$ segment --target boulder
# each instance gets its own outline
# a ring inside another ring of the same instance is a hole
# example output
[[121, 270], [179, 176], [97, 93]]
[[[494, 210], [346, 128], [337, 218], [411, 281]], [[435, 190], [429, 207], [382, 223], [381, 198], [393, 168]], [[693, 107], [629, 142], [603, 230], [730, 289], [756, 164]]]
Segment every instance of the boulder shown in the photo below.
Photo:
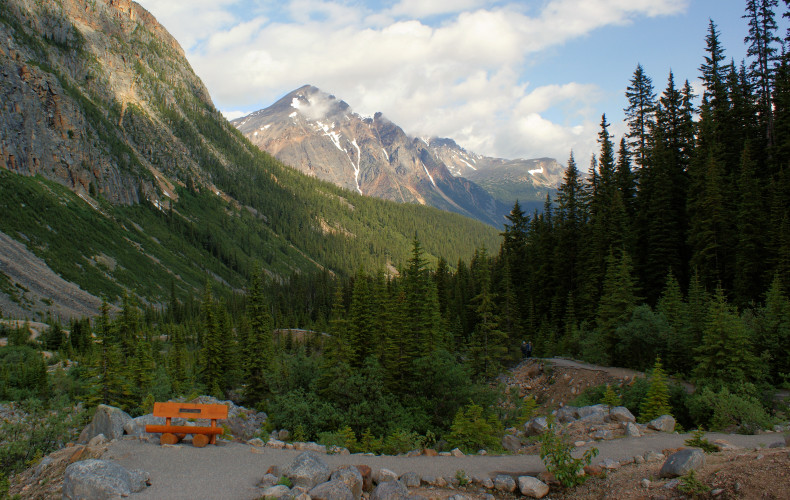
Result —
[[621, 465], [619, 461], [611, 458], [605, 458], [599, 464], [602, 469], [609, 470], [615, 470], [620, 469]]
[[149, 439], [158, 438], [159, 434], [157, 433], [147, 433], [145, 430], [146, 425], [165, 425], [166, 418], [162, 417], [156, 417], [151, 414], [147, 414], [131, 419], [123, 425], [123, 432], [128, 435]]
[[450, 451], [451, 455], [455, 457], [463, 457], [464, 455], [464, 454], [459, 448], [455, 448]]
[[398, 481], [386, 481], [378, 485], [375, 490], [371, 493], [370, 500], [405, 500], [410, 496], [407, 488], [403, 484]]
[[618, 406], [611, 409], [608, 417], [610, 421], [615, 422], [629, 422], [633, 423], [636, 422], [636, 418], [633, 415], [627, 408], [622, 406]]
[[649, 463], [650, 462], [655, 462], [664, 460], [667, 457], [661, 453], [652, 450], [648, 450], [650, 451], [645, 452], [644, 457], [645, 461]]
[[312, 500], [354, 500], [355, 498], [352, 492], [344, 481], [337, 479], [322, 483], [316, 486], [309, 491], [309, 495]]
[[407, 487], [419, 487], [422, 479], [418, 473], [412, 472], [407, 472], [400, 476], [399, 480]]
[[100, 404], [96, 409], [91, 423], [86, 426], [80, 434], [78, 442], [83, 444], [87, 443], [94, 437], [100, 434], [104, 434], [107, 439], [111, 440], [120, 438], [124, 432], [124, 426], [133, 419], [125, 412], [118, 408], [102, 404]]
[[275, 485], [279, 482], [279, 478], [273, 474], [267, 473], [263, 477], [257, 485], [260, 488], [268, 488]]
[[503, 436], [501, 444], [503, 448], [509, 451], [513, 452], [517, 452], [521, 447], [521, 440], [516, 436], [509, 434]]
[[351, 492], [354, 500], [359, 500], [362, 494], [364, 483], [364, 479], [360, 471], [357, 467], [349, 465], [344, 465], [335, 470], [330, 477], [330, 481], [339, 480], [345, 483]]
[[527, 436], [533, 436], [542, 434], [548, 431], [548, 423], [546, 417], [537, 417], [528, 421], [524, 426], [524, 431]]
[[596, 431], [592, 434], [593, 439], [600, 440], [610, 440], [614, 439], [614, 435], [611, 430], [607, 429], [601, 429]]
[[247, 444], [253, 446], [257, 448], [265, 447], [265, 443], [259, 438], [254, 438], [247, 441]]
[[587, 418], [593, 415], [599, 415], [603, 418], [607, 416], [609, 412], [609, 406], [602, 404], [597, 404], [578, 408], [577, 412], [578, 414], [578, 419], [582, 419]]
[[137, 470], [129, 470], [113, 462], [95, 459], [89, 459], [71, 464], [66, 468], [63, 480], [63, 499], [72, 500], [102, 500], [110, 498], [126, 497], [133, 493], [141, 491], [147, 486], [149, 478], [148, 473]]
[[682, 476], [686, 474], [691, 470], [695, 470], [705, 465], [705, 454], [700, 448], [684, 448], [668, 456], [659, 473], [659, 477], [664, 478], [674, 478]]
[[510, 493], [514, 492], [517, 486], [515, 481], [512, 476], [503, 474], [498, 474], [494, 479], [494, 488], [499, 491], [502, 491]]
[[555, 411], [555, 418], [558, 423], [567, 423], [579, 419], [579, 408], [574, 406], [565, 406], [560, 408]]
[[641, 437], [642, 435], [641, 431], [640, 431], [638, 426], [632, 422], [626, 422], [624, 425], [625, 435], [631, 437]]
[[385, 482], [396, 481], [398, 480], [398, 475], [394, 472], [385, 468], [381, 468], [374, 471], [373, 476], [373, 482], [376, 484], [380, 484]]
[[647, 424], [648, 428], [657, 431], [670, 433], [675, 431], [674, 430], [676, 422], [674, 418], [670, 415], [663, 415], [651, 421]]
[[330, 469], [322, 457], [314, 452], [306, 451], [297, 456], [294, 460], [282, 467], [281, 474], [287, 476], [295, 486], [301, 486], [309, 489], [328, 480], [330, 476]]
[[326, 446], [318, 444], [314, 442], [295, 442], [293, 444], [295, 450], [304, 451], [308, 451], [318, 453], [326, 454], [327, 450]]
[[264, 446], [276, 449], [281, 449], [285, 448], [286, 443], [282, 441], [275, 439], [270, 438]]
[[434, 449], [430, 448], [427, 448], [423, 450], [423, 455], [427, 456], [434, 457], [438, 456], [438, 452]]
[[285, 498], [289, 497], [291, 492], [287, 486], [283, 485], [273, 485], [266, 488], [262, 493], [262, 498], [272, 498], [276, 499]]
[[549, 490], [549, 486], [533, 476], [520, 476], [518, 479], [518, 484], [519, 490], [523, 496], [534, 498], [542, 498], [548, 494]]

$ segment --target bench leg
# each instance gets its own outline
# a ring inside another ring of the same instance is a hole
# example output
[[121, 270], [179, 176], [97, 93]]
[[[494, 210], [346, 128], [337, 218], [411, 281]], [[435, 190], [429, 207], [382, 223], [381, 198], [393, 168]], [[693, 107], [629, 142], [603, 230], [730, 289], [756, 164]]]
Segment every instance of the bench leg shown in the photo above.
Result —
[[160, 445], [172, 445], [177, 444], [180, 440], [178, 436], [174, 434], [170, 433], [162, 433], [160, 437]]
[[201, 434], [194, 434], [192, 440], [193, 446], [200, 448], [204, 447], [208, 444], [210, 439], [207, 435]]

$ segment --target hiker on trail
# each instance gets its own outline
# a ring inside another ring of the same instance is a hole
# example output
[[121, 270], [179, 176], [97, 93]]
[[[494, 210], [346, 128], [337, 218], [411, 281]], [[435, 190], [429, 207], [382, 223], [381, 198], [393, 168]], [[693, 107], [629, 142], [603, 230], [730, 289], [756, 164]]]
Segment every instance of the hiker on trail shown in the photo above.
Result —
[[520, 347], [523, 359], [529, 357], [529, 353], [527, 341], [523, 340], [522, 339], [522, 343]]
[[527, 358], [531, 358], [532, 354], [532, 346], [531, 341], [527, 343], [526, 350], [526, 356]]

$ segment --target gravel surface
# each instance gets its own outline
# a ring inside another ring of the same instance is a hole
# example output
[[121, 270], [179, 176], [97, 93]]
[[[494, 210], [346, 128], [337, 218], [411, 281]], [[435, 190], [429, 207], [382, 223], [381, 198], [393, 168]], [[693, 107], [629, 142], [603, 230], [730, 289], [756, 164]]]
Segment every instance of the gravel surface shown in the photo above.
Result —
[[[113, 441], [102, 458], [116, 462], [128, 468], [144, 470], [150, 474], [151, 486], [142, 492], [135, 494], [133, 498], [172, 499], [218, 498], [229, 499], [251, 499], [260, 498], [262, 490], [256, 486], [271, 465], [285, 465], [301, 452], [290, 450], [277, 450], [269, 448], [256, 448], [246, 444], [222, 442], [218, 445], [195, 449], [188, 443], [165, 447], [135, 439]], [[325, 460], [331, 468], [347, 464], [366, 464], [374, 470], [382, 467], [392, 470], [400, 475], [406, 472], [416, 472], [422, 476], [429, 475], [451, 477], [459, 470], [464, 470], [469, 476], [492, 477], [500, 473], [515, 475], [533, 475], [546, 469], [537, 455], [470, 456], [456, 457], [435, 457], [373, 456], [356, 454], [352, 455], [324, 455]], [[690, 435], [662, 434], [636, 438], [626, 438], [595, 443], [600, 452], [594, 464], [606, 458], [623, 459], [643, 454], [649, 450], [658, 451], [681, 447]], [[749, 436], [708, 433], [705, 437], [710, 440], [723, 439], [738, 447], [751, 448], [766, 446], [777, 439], [778, 434]]]

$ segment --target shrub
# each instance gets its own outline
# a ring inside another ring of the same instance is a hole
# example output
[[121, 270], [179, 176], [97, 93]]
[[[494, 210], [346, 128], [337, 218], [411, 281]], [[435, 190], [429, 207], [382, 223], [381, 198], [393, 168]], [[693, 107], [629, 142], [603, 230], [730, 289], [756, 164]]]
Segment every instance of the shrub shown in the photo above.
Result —
[[567, 439], [555, 432], [554, 416], [548, 416], [548, 431], [541, 436], [540, 456], [548, 471], [566, 488], [575, 486], [584, 482], [587, 477], [578, 475], [585, 466], [591, 464], [592, 460], [598, 453], [598, 448], [592, 448], [584, 452], [582, 458], [574, 458], [571, 453], [574, 447]]
[[704, 498], [710, 490], [710, 487], [697, 478], [695, 470], [690, 470], [687, 475], [683, 476], [680, 480], [680, 482], [677, 488], [679, 491], [693, 498]]
[[465, 471], [460, 469], [456, 471], [455, 478], [457, 479], [460, 486], [464, 486], [469, 485], [471, 481], [469, 477]]
[[650, 379], [650, 385], [645, 398], [640, 406], [640, 422], [647, 422], [663, 415], [671, 414], [671, 409], [669, 403], [669, 392], [665, 375], [664, 374], [660, 358], [656, 358], [653, 370]]
[[353, 453], [357, 452], [359, 448], [355, 434], [349, 426], [346, 426], [334, 432], [322, 432], [318, 434], [318, 443], [322, 444], [328, 447], [335, 446], [348, 449], [349, 451]]
[[384, 439], [383, 448], [383, 453], [395, 455], [413, 450], [423, 448], [423, 438], [417, 433], [413, 431], [400, 430], [396, 430]]
[[740, 433], [753, 434], [758, 430], [770, 427], [772, 420], [756, 397], [745, 391], [741, 391], [737, 394], [724, 387], [715, 392], [709, 387], [704, 387], [689, 399], [689, 411], [698, 425], [706, 425], [713, 431], [730, 430], [735, 430]]
[[693, 433], [693, 437], [686, 440], [684, 442], [686, 446], [700, 448], [706, 453], [712, 453], [718, 451], [718, 447], [706, 439], [704, 437], [704, 430], [700, 427]]
[[620, 406], [621, 402], [620, 398], [614, 391], [611, 385], [607, 384], [606, 389], [602, 397], [599, 402], [608, 406], [610, 410], [614, 407]]
[[358, 447], [359, 451], [369, 453], [374, 453], [378, 454], [382, 452], [383, 448], [383, 440], [373, 435], [368, 427], [361, 435], [359, 440]]
[[499, 450], [501, 446], [501, 439], [503, 432], [503, 426], [496, 417], [492, 415], [486, 416], [482, 407], [473, 403], [471, 403], [464, 408], [458, 410], [452, 424], [450, 432], [446, 438], [451, 447], [457, 447], [466, 453], [475, 452], [481, 449], [492, 450]]

